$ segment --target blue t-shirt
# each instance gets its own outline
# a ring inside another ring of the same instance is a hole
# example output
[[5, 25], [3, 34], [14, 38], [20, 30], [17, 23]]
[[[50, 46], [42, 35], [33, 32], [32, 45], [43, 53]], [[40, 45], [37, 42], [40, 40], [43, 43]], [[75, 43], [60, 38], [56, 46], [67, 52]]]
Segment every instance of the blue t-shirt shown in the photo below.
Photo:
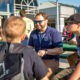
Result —
[[[58, 47], [62, 47], [63, 46], [62, 43], [62, 39], [60, 33], [55, 29], [48, 26], [45, 32], [44, 33], [40, 33], [40, 31], [39, 30], [35, 30], [31, 33], [29, 41], [29, 45], [34, 47], [37, 53], [39, 50], [46, 49], [50, 49]], [[52, 55], [46, 54], [48, 55], [45, 55], [41, 58], [46, 59], [57, 59], [58, 60], [59, 59], [59, 55]]]

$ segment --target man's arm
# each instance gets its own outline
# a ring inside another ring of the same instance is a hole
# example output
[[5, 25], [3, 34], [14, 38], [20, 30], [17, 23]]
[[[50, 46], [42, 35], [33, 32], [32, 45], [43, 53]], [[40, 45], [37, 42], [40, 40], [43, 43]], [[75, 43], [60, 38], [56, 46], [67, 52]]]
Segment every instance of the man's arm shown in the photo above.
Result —
[[69, 80], [78, 80], [80, 77], [80, 62], [79, 62], [74, 72], [70, 78]]
[[47, 49], [49, 55], [55, 55], [63, 53], [63, 49], [64, 48], [60, 47], [59, 48]]
[[[60, 48], [56, 48], [43, 50], [39, 50], [38, 53], [39, 56], [43, 56], [47, 54], [49, 55], [57, 55], [63, 53], [63, 48], [61, 46]], [[46, 52], [47, 50], [47, 53]]]
[[61, 54], [63, 52], [63, 48], [61, 47], [63, 47], [63, 43], [62, 38], [60, 33], [55, 29], [56, 30], [51, 33], [52, 43], [53, 48], [47, 50], [49, 55], [54, 55]]
[[77, 41], [71, 40], [68, 41], [70, 45], [71, 44], [77, 45]]

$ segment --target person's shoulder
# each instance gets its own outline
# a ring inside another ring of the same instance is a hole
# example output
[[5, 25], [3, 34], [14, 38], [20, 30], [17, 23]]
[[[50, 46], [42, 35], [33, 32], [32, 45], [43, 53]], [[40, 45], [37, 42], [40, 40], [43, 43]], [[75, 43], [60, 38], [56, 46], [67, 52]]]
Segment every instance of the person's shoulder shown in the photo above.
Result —
[[29, 22], [33, 22], [33, 20], [29, 18], [24, 17], [23, 19]]
[[38, 34], [39, 30], [36, 29], [32, 31], [31, 34]]
[[31, 52], [32, 50], [33, 52], [33, 48], [30, 46], [24, 46], [25, 48], [25, 50], [27, 50]]
[[33, 20], [29, 18], [26, 18], [30, 21], [33, 22]]
[[33, 48], [29, 46], [25, 46], [24, 50], [23, 51], [23, 55], [25, 56], [29, 56], [27, 57], [31, 56], [34, 56], [35, 52], [36, 53], [34, 49]]
[[57, 29], [53, 27], [49, 26], [48, 27], [49, 30], [53, 30], [56, 31]]
[[14, 50], [18, 50], [19, 53], [25, 53], [30, 54], [36, 50], [33, 50], [33, 48], [29, 46], [25, 46], [21, 44], [15, 43], [10, 43], [13, 45], [14, 49], [12, 50], [16, 51]]
[[57, 29], [52, 27], [48, 26], [48, 31], [52, 33], [54, 33], [58, 32]]

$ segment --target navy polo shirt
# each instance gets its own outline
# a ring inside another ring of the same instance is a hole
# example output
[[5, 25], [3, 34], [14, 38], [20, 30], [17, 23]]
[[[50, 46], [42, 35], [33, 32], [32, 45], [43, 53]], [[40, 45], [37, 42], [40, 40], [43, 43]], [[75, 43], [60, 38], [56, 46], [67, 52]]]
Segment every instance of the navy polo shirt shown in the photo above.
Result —
[[[50, 49], [58, 47], [62, 47], [63, 46], [62, 41], [62, 39], [60, 33], [54, 28], [48, 26], [45, 32], [44, 33], [40, 33], [40, 32], [41, 31], [37, 30], [32, 31], [31, 36], [30, 34], [29, 45], [34, 47], [37, 53], [39, 49], [40, 50], [45, 49]], [[41, 58], [46, 59], [55, 59], [59, 60], [59, 55], [47, 55], [49, 54], [45, 55]]]

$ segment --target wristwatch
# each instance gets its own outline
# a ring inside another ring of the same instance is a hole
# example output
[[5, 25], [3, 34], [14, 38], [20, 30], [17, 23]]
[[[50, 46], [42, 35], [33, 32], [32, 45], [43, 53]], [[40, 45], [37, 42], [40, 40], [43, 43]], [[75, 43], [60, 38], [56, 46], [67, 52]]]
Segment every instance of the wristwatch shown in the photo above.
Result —
[[46, 48], [45, 50], [45, 54], [48, 54], [48, 50]]

